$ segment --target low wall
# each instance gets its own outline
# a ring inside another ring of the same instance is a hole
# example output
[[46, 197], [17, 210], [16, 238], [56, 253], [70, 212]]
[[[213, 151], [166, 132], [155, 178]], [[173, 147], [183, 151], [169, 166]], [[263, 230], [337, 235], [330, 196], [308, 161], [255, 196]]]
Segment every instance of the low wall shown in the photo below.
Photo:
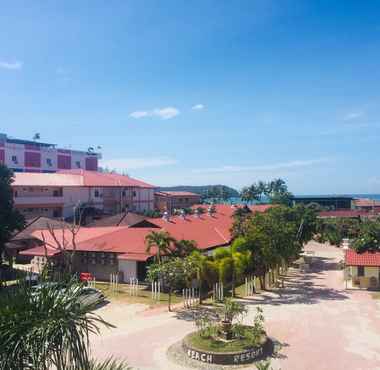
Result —
[[273, 353], [274, 346], [272, 340], [268, 337], [263, 345], [248, 350], [237, 352], [214, 352], [202, 350], [192, 347], [187, 339], [192, 333], [191, 333], [183, 339], [183, 347], [188, 357], [191, 359], [210, 364], [229, 365], [239, 365], [251, 363], [265, 358]]

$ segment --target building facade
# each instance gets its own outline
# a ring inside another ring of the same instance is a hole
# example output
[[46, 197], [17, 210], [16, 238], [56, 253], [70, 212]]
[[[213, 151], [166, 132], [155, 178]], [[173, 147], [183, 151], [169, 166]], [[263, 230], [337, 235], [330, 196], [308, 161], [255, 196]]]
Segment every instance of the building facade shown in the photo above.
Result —
[[353, 208], [353, 198], [349, 196], [343, 196], [327, 195], [325, 196], [293, 196], [292, 200], [294, 204], [305, 204], [305, 205], [313, 203], [318, 205], [326, 209], [332, 210], [351, 209]]
[[12, 186], [15, 206], [27, 219], [39, 216], [54, 218], [68, 218], [73, 216], [77, 207], [85, 205], [96, 209], [105, 214], [113, 214], [125, 211], [143, 212], [154, 209], [154, 186], [129, 177], [115, 174], [106, 174], [92, 171], [72, 170], [53, 173], [15, 173], [15, 180]]
[[15, 172], [39, 172], [52, 173], [61, 170], [82, 169], [90, 171], [98, 171], [98, 160], [101, 154], [89, 151], [81, 151], [56, 148], [56, 145], [46, 143], [10, 138], [5, 134], [0, 133], [0, 163], [4, 164]]
[[181, 191], [162, 191], [155, 193], [155, 205], [156, 209], [162, 212], [167, 211], [172, 213], [174, 209], [182, 209], [191, 207], [196, 204], [200, 204], [201, 196], [198, 194], [189, 192]]
[[369, 289], [380, 289], [380, 252], [370, 252], [358, 253], [351, 249], [347, 249], [345, 256], [345, 275], [346, 287], [354, 288]]
[[[146, 277], [146, 270], [156, 253], [156, 246], [147, 252], [145, 239], [152, 231], [165, 230], [174, 238], [178, 240], [183, 239], [194, 240], [198, 249], [206, 254], [210, 254], [217, 248], [224, 248], [230, 245], [232, 239], [231, 228], [233, 224], [233, 216], [237, 208], [236, 206], [222, 205], [215, 205], [216, 212], [212, 214], [208, 213], [206, 206], [204, 212], [187, 216], [175, 216], [168, 218], [148, 218], [136, 224], [127, 226], [81, 227], [76, 236], [76, 250], [75, 269], [78, 273], [89, 272], [98, 280], [108, 281], [111, 273], [118, 273], [120, 281], [128, 282], [130, 278], [137, 278], [142, 282]], [[56, 240], [47, 232], [43, 230], [33, 231], [33, 236], [40, 241], [40, 246], [21, 251], [20, 255], [30, 258], [35, 272], [41, 271], [46, 259], [46, 255], [59, 263], [60, 251], [57, 247], [57, 240], [67, 239], [66, 249], [70, 249], [71, 238], [69, 231], [63, 236], [62, 231], [56, 230]], [[251, 212], [265, 212], [270, 206], [258, 206], [252, 205]], [[46, 243], [46, 248], [42, 247], [42, 242]]]

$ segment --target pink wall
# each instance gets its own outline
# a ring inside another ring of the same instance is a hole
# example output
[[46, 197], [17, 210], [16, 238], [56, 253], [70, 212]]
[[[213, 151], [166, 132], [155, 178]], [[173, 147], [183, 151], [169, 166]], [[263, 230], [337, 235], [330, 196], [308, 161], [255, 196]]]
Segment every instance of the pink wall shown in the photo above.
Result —
[[58, 154], [58, 169], [71, 169], [71, 156], [63, 155]]
[[86, 170], [95, 171], [97, 171], [98, 167], [98, 159], [95, 157], [88, 157], [86, 158], [86, 162], [85, 164]]
[[41, 146], [30, 144], [25, 144], [24, 146], [26, 150], [32, 150], [39, 151], [41, 150], [40, 147]]
[[41, 168], [41, 154], [38, 152], [27, 152], [26, 150], [25, 155], [25, 167]]

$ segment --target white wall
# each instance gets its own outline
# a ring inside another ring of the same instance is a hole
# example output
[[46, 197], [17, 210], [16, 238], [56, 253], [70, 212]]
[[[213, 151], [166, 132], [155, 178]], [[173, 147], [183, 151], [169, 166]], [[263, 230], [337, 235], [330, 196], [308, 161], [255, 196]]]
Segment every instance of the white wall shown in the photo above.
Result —
[[[18, 168], [23, 169], [24, 167], [24, 161], [25, 157], [24, 152], [24, 146], [20, 144], [6, 144], [5, 149], [5, 164], [10, 167], [13, 168]], [[18, 164], [15, 164], [12, 160], [12, 156], [16, 156], [17, 158]]]
[[[77, 168], [85, 169], [85, 164], [86, 154], [82, 152], [71, 151], [71, 168], [74, 169], [79, 169]], [[79, 162], [80, 166], [81, 167], [78, 167], [76, 162]]]
[[[56, 171], [57, 169], [57, 150], [52, 148], [41, 148], [41, 169], [45, 171]], [[50, 166], [46, 163], [48, 158], [51, 160], [52, 166]]]
[[118, 266], [119, 272], [123, 272], [123, 278], [124, 282], [129, 282], [130, 277], [131, 278], [137, 278], [137, 262], [135, 261], [121, 260], [118, 261]]

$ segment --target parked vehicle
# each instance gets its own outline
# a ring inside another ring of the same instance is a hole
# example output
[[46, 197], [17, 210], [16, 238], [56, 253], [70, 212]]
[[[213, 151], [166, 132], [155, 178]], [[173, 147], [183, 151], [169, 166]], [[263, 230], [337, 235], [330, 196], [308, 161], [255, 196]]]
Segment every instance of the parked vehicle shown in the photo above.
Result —
[[82, 287], [79, 299], [79, 303], [82, 305], [87, 304], [101, 303], [105, 301], [105, 297], [103, 293], [99, 290], [94, 288], [88, 287]]

